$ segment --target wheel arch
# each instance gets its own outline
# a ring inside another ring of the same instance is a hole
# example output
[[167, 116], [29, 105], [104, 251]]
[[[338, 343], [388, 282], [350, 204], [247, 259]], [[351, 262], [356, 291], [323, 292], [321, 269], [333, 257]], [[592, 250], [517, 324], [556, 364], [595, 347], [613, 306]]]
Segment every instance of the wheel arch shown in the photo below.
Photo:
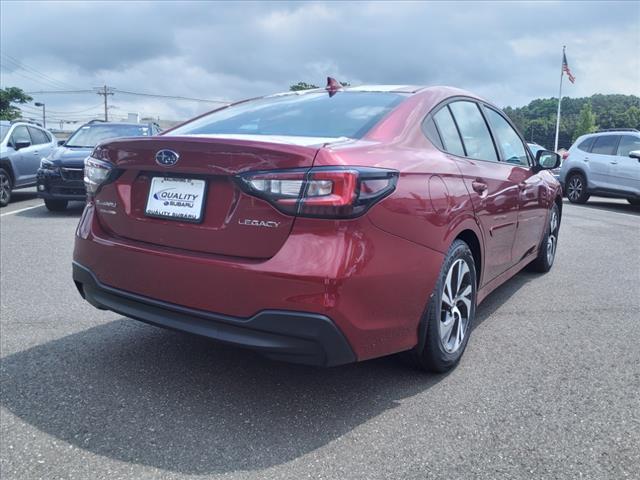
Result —
[[588, 183], [589, 183], [586, 171], [582, 168], [578, 167], [571, 167], [571, 168], [567, 173], [565, 177], [565, 185], [570, 177], [570, 176], [577, 173], [582, 175], [584, 178], [586, 182], [587, 187], [588, 189]]
[[8, 172], [11, 179], [12, 186], [15, 186], [15, 174], [13, 170], [11, 162], [7, 159], [6, 158], [4, 159], [0, 159], [0, 168], [2, 168]]
[[464, 229], [457, 234], [453, 240], [454, 241], [458, 239], [464, 241], [469, 247], [472, 253], [474, 260], [474, 264], [476, 272], [476, 280], [477, 286], [479, 289], [483, 266], [482, 245], [480, 239], [476, 233], [476, 232], [471, 229]]

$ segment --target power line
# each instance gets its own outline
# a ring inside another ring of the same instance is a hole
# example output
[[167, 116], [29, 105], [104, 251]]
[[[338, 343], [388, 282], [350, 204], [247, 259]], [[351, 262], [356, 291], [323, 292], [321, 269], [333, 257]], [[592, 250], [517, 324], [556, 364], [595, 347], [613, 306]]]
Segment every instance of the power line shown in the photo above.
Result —
[[[94, 105], [90, 107], [79, 110], [69, 111], [63, 111], [53, 110], [47, 109], [47, 112], [55, 114], [72, 114], [70, 115], [86, 112], [90, 110], [92, 110], [102, 106], [102, 101], [101, 103]], [[28, 108], [35, 108], [30, 105], [22, 105], [21, 108], [27, 107]]]
[[40, 77], [59, 88], [62, 86], [62, 88], [77, 88], [77, 87], [63, 81], [59, 80], [44, 73], [30, 66], [10, 55], [5, 53], [0, 52], [0, 54], [7, 61], [21, 69], [36, 75]]
[[30, 75], [29, 72], [23, 71], [14, 70], [8, 71], [10, 70], [6, 64], [0, 63], [0, 67], [5, 71], [5, 75], [8, 73], [12, 75], [16, 75], [20, 77], [48, 88], [56, 87], [54, 88], [60, 88], [60, 86]]
[[220, 100], [215, 100], [196, 98], [181, 96], [166, 95], [127, 91], [118, 89], [114, 89], [115, 92], [124, 94], [140, 96], [171, 99], [180, 100], [193, 101], [198, 102], [213, 103], [228, 104], [231, 102]]
[[41, 91], [36, 91], [24, 92], [29, 95], [40, 94], [75, 94], [94, 93], [94, 91], [92, 90], [39, 90]]

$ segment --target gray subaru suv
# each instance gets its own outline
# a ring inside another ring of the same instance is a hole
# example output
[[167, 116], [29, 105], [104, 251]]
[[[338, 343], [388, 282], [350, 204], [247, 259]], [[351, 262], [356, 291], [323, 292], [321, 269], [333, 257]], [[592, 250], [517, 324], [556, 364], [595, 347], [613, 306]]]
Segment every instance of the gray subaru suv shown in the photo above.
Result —
[[560, 169], [559, 180], [569, 201], [573, 203], [586, 203], [591, 195], [595, 195], [614, 198], [626, 198], [631, 205], [640, 205], [640, 131], [633, 129], [613, 129], [580, 136], [568, 151]]
[[16, 122], [0, 121], [0, 208], [5, 206], [9, 203], [13, 189], [35, 186], [36, 182], [36, 175], [41, 160], [49, 155], [57, 146], [57, 140], [51, 133], [37, 125], [24, 122]]

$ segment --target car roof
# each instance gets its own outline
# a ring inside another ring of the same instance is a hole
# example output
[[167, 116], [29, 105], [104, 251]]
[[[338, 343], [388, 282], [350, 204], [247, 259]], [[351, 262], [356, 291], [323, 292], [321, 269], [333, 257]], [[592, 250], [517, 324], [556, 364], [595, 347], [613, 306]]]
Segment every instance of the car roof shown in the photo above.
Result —
[[629, 129], [621, 129], [619, 130], [603, 131], [586, 134], [579, 138], [587, 138], [596, 136], [619, 135], [627, 135], [640, 136], [640, 131]]
[[97, 121], [93, 121], [85, 124], [86, 125], [105, 125], [126, 126], [147, 126], [154, 122], [151, 122], [140, 123], [130, 122], [109, 122]]

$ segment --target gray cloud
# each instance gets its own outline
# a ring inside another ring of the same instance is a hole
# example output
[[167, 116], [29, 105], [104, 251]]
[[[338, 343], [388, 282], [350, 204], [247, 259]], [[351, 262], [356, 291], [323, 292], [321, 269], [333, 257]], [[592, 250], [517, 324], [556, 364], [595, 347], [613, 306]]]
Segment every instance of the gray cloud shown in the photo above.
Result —
[[[300, 80], [320, 83], [328, 73], [353, 83], [377, 83], [448, 84], [472, 90], [501, 105], [527, 103], [531, 98], [556, 96], [561, 46], [566, 43], [570, 65], [578, 81], [564, 91], [566, 95], [579, 96], [595, 93], [640, 93], [640, 5], [636, 2], [523, 2], [402, 3], [398, 2], [315, 3], [130, 2], [2, 3], [1, 51], [64, 83], [86, 89], [104, 82], [122, 89], [205, 98], [236, 99], [279, 91]], [[162, 116], [187, 117], [205, 109], [206, 105], [118, 96], [112, 99], [121, 112], [137, 110]], [[49, 82], [14, 68], [3, 60], [2, 85], [20, 85], [29, 90], [43, 89]], [[62, 110], [92, 106], [99, 97], [50, 96], [45, 99]]]

